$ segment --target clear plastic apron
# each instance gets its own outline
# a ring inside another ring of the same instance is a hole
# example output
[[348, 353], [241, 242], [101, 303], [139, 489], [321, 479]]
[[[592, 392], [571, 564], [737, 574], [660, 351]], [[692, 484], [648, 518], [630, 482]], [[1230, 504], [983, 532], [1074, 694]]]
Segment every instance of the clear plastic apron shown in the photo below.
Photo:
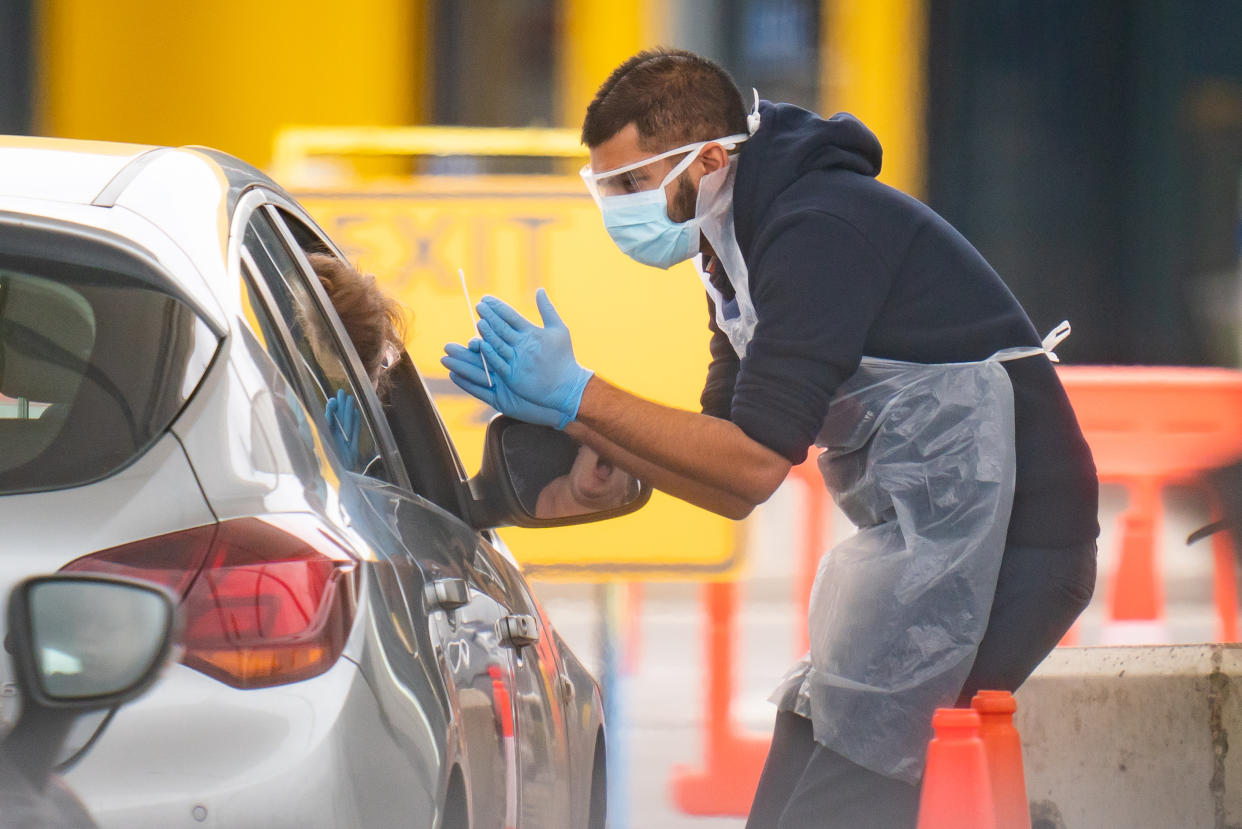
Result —
[[[857, 372], [836, 391], [817, 439], [821, 476], [837, 505], [860, 530], [822, 557], [812, 590], [809, 613], [810, 653], [789, 671], [771, 698], [779, 707], [812, 719], [815, 740], [866, 768], [913, 783], [921, 777], [934, 709], [954, 703], [970, 670], [987, 625], [1009, 523], [1016, 473], [1013, 392], [1004, 361], [1029, 357], [1056, 359], [1053, 350], [1071, 331], [1064, 321], [1037, 347], [1009, 348], [975, 363], [923, 364], [864, 357]], [[750, 295], [748, 270], [734, 234], [732, 200], [735, 162], [701, 180], [696, 214], [734, 289], [736, 307], [730, 309], [697, 258], [696, 269], [716, 309], [716, 321], [742, 360], [758, 321]]]
[[1047, 355], [1069, 332], [1065, 322], [1038, 347], [1005, 349], [978, 363], [918, 364], [867, 357], [834, 396], [816, 443], [825, 449], [818, 461], [828, 491], [859, 532], [833, 547], [819, 562], [809, 609], [810, 654], [791, 669], [771, 698], [781, 708], [810, 718], [817, 741], [864, 767], [913, 783], [921, 776], [934, 708], [953, 705], [971, 668], [987, 624], [1008, 528], [1016, 470], [1012, 387], [1003, 361]]

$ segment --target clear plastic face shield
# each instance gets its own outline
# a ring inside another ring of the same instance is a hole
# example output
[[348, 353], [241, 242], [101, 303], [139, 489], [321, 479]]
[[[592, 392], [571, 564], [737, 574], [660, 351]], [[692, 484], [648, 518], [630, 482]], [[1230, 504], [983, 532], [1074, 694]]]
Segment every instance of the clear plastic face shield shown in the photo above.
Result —
[[[580, 175], [597, 205], [601, 207], [603, 198], [646, 192], [665, 187], [674, 180], [691, 164], [703, 147], [713, 143], [719, 144], [730, 154], [758, 130], [760, 122], [758, 93], [753, 89], [754, 105], [747, 119], [748, 133], [732, 135], [717, 139], [692, 143], [610, 170], [597, 172], [592, 170], [589, 163], [581, 168]], [[684, 155], [668, 172], [664, 174], [665, 160]]]
[[[604, 198], [650, 191], [665, 187], [689, 167], [701, 149], [709, 144], [718, 144], [730, 153], [750, 136], [743, 134], [735, 134], [723, 138], [687, 144], [615, 169], [597, 173], [592, 170], [590, 164], [584, 165], [579, 173], [596, 203], [601, 206]], [[666, 171], [666, 159], [683, 156], [671, 169]]]

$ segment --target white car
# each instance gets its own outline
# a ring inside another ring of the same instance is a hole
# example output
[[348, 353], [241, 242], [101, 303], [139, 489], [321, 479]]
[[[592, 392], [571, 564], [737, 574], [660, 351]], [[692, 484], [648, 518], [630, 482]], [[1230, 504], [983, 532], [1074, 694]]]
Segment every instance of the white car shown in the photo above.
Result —
[[[534, 508], [540, 488], [568, 471], [577, 451], [561, 433], [499, 417], [490, 424], [482, 471], [470, 481], [408, 354], [392, 370], [392, 388], [378, 398], [305, 256], [310, 252], [341, 253], [286, 193], [255, 168], [214, 150], [0, 137], [0, 596], [25, 576], [59, 569], [116, 574], [158, 582], [178, 595], [186, 622], [180, 657], [140, 700], [80, 723], [61, 765], [66, 780], [102, 827], [402, 827], [408, 829], [551, 829], [604, 826], [604, 727], [597, 684], [555, 633], [493, 527], [553, 525], [611, 517], [641, 507], [650, 490], [634, 481], [612, 509], [541, 520]], [[340, 452], [325, 414], [326, 401], [341, 391], [355, 398], [363, 417], [353, 452]], [[10, 680], [0, 698], [8, 722], [16, 707]]]

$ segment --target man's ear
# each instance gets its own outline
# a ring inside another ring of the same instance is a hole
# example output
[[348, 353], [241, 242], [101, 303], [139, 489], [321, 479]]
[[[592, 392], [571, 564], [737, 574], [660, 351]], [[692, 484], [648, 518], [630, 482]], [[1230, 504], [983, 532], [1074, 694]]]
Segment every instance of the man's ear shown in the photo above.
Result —
[[717, 143], [710, 143], [703, 148], [699, 155], [698, 160], [703, 164], [703, 174], [712, 173], [728, 164], [729, 157], [728, 153], [723, 146]]

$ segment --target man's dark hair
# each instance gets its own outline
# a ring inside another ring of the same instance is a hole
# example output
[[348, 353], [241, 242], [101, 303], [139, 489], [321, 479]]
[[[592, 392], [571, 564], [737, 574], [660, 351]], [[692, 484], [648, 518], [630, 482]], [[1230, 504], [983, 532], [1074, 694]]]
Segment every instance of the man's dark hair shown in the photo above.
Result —
[[588, 148], [596, 147], [613, 137], [629, 123], [634, 123], [638, 131], [640, 148], [651, 151], [661, 151], [693, 142], [710, 140], [747, 132], [746, 111], [739, 91], [729, 74], [715, 62], [685, 50], [659, 48], [640, 52], [616, 68], [601, 86], [586, 111], [581, 139]]

